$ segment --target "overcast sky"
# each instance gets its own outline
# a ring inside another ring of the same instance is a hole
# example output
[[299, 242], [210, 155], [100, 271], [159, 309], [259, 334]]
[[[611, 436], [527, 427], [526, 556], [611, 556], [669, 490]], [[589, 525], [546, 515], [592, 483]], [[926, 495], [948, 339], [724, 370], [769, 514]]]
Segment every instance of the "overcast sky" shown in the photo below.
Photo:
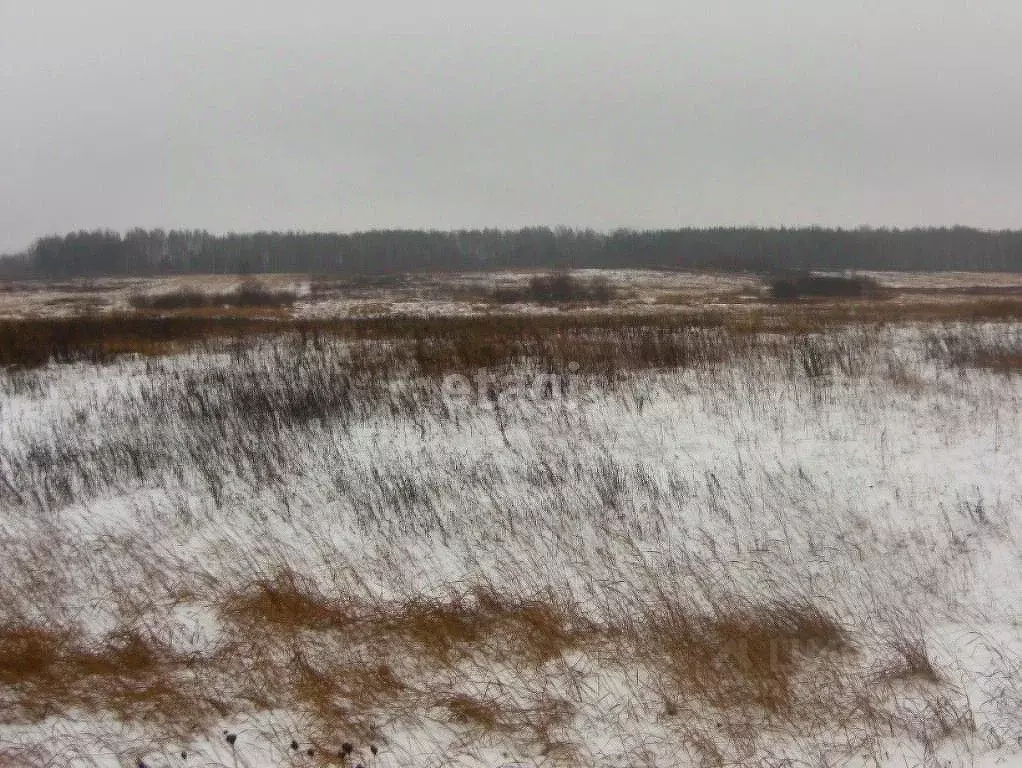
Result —
[[985, 227], [1022, 227], [1022, 4], [1016, 0], [852, 2], [848, 0], [678, 2], [577, 0], [494, 3], [487, 0], [235, 1], [0, 0], [0, 251], [24, 248], [38, 235], [81, 228], [182, 227], [214, 230], [511, 227], [540, 224], [610, 228], [729, 224], [921, 225], [961, 223]]

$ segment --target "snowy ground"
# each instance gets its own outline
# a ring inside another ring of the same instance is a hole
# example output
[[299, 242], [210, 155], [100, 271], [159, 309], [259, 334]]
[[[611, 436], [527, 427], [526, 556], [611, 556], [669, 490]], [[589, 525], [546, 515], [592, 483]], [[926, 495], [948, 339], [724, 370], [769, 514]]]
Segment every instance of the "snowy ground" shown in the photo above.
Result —
[[[491, 297], [496, 289], [524, 286], [536, 272], [501, 271], [446, 274], [400, 274], [358, 279], [300, 275], [260, 275], [257, 280], [271, 290], [295, 292], [297, 300], [288, 313], [299, 318], [365, 317], [401, 314], [425, 316], [557, 312], [559, 308], [520, 304], [498, 304]], [[83, 313], [104, 314], [131, 311], [133, 297], [169, 294], [178, 291], [198, 291], [212, 294], [230, 292], [247, 279], [236, 275], [190, 275], [170, 277], [25, 282], [0, 285], [0, 318], [33, 317], [67, 317]], [[655, 311], [712, 306], [753, 306], [762, 301], [766, 285], [759, 276], [737, 273], [618, 270], [577, 270], [572, 273], [580, 279], [606, 279], [617, 295], [608, 305], [591, 307], [590, 312]], [[948, 272], [936, 273], [864, 272], [893, 293], [892, 300], [921, 301], [921, 295], [929, 294], [933, 300], [946, 301], [952, 296], [1022, 295], [1022, 274]]]
[[[292, 313], [299, 318], [355, 317], [407, 314], [426, 316], [545, 311], [536, 306], [494, 304], [492, 294], [495, 289], [524, 286], [536, 272], [501, 271], [448, 274], [399, 274], [357, 279], [280, 274], [259, 276], [258, 281], [270, 289], [293, 291], [297, 297]], [[169, 294], [178, 291], [197, 291], [211, 294], [229, 292], [247, 279], [236, 275], [189, 276], [26, 282], [0, 286], [0, 317], [66, 317], [84, 312], [103, 313], [131, 311], [132, 297]], [[608, 280], [620, 293], [609, 310], [689, 303], [702, 304], [725, 296], [730, 300], [756, 298], [762, 289], [762, 281], [752, 275], [630, 270], [577, 270], [573, 274], [582, 279], [597, 277]]]
[[[1022, 557], [1018, 533], [1022, 509], [1022, 378], [966, 364], [948, 353], [960, 338], [1016, 350], [1022, 337], [1019, 325], [835, 329], [818, 338], [768, 338], [729, 362], [675, 370], [623, 370], [613, 381], [567, 368], [547, 380], [523, 363], [499, 372], [459, 372], [430, 380], [411, 371], [361, 375], [347, 345], [269, 338], [242, 349], [0, 373], [0, 629], [57, 628], [98, 649], [136, 636], [176, 661], [165, 679], [182, 686], [181, 698], [150, 691], [152, 680], [103, 668], [82, 685], [147, 688], [130, 707], [69, 688], [73, 700], [38, 704], [57, 683], [0, 671], [0, 765], [147, 766], [431, 765], [872, 766], [1016, 765], [1022, 763]], [[372, 618], [305, 622], [283, 639], [237, 620], [230, 601], [283, 573], [323, 600], [403, 617], [424, 599], [449, 606], [484, 589], [507, 599], [567, 607], [603, 629], [534, 657], [496, 630], [437, 653], [405, 626]], [[798, 648], [782, 678], [792, 705], [772, 709], [740, 669], [721, 678], [751, 700], [720, 700], [688, 678], [658, 619], [670, 615], [712, 617], [739, 605], [765, 611], [808, 604], [835, 620], [848, 642], [840, 649]], [[194, 720], [178, 709], [194, 697]], [[346, 739], [354, 743], [351, 756], [337, 756]]]

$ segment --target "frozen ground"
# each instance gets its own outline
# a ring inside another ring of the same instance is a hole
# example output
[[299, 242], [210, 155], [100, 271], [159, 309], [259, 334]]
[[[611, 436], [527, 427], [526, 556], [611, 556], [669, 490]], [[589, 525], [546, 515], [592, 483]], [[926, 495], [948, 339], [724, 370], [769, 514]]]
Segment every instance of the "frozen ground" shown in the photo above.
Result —
[[[295, 275], [261, 275], [258, 281], [273, 290], [290, 290], [298, 294], [292, 315], [303, 318], [360, 317], [398, 314], [427, 315], [484, 314], [491, 312], [556, 311], [532, 306], [495, 304], [490, 296], [495, 289], [524, 286], [536, 272], [503, 271], [450, 274], [399, 274], [357, 279]], [[168, 294], [184, 290], [213, 294], [228, 292], [245, 281], [244, 277], [229, 275], [32, 282], [0, 285], [0, 317], [64, 317], [84, 312], [101, 313], [130, 311], [133, 296]], [[572, 273], [581, 278], [599, 277], [608, 280], [619, 292], [618, 298], [604, 311], [686, 303], [701, 304], [724, 297], [734, 300], [738, 296], [755, 299], [763, 285], [755, 276], [642, 270], [578, 270]]]
[[[297, 300], [287, 313], [300, 318], [365, 317], [401, 314], [425, 316], [557, 312], [557, 307], [542, 308], [532, 304], [497, 304], [491, 299], [495, 289], [524, 286], [536, 272], [503, 271], [448, 274], [387, 275], [355, 280], [325, 276], [289, 275], [262, 275], [257, 279], [269, 289], [295, 291]], [[0, 283], [0, 318], [31, 317], [65, 317], [83, 313], [131, 312], [131, 301], [134, 296], [167, 294], [184, 290], [214, 294], [227, 292], [239, 286], [246, 278], [230, 275], [172, 277]], [[577, 270], [572, 273], [581, 279], [598, 278], [607, 280], [617, 294], [607, 306], [590, 307], [590, 311], [666, 311], [688, 307], [756, 306], [764, 297], [765, 285], [761, 278], [747, 274], [676, 272], [645, 270]], [[948, 272], [940, 273], [862, 272], [893, 292], [891, 299], [919, 301], [921, 293], [943, 302], [954, 296], [1022, 295], [1022, 274]]]
[[[772, 338], [730, 362], [684, 369], [624, 371], [612, 380], [567, 368], [548, 381], [526, 365], [427, 380], [413, 370], [361, 375], [349, 346], [267, 339], [240, 350], [0, 373], [0, 627], [58, 627], [100, 647], [112, 638], [140, 637], [179, 660], [168, 678], [214, 713], [191, 721], [147, 688], [133, 705], [98, 703], [76, 689], [40, 710], [30, 679], [0, 685], [0, 765], [146, 766], [533, 766], [982, 766], [1022, 764], [1022, 552], [1017, 539], [1022, 508], [1022, 387], [1019, 376], [951, 361], [956, 338], [992, 338], [999, 349], [1019, 346], [1019, 325], [838, 329], [818, 338]], [[604, 629], [534, 657], [496, 631], [438, 651], [380, 619], [305, 622], [282, 641], [238, 620], [231, 600], [284, 573], [310, 594], [372, 612], [459, 599], [483, 589], [510, 599], [567, 607]], [[791, 705], [773, 706], [741, 671], [721, 673], [739, 695], [725, 701], [687, 677], [684, 666], [703, 662], [673, 649], [663, 616], [717, 616], [737, 605], [768, 611], [809, 604], [838, 623], [847, 642], [839, 649], [798, 648], [782, 678]], [[108, 670], [82, 679], [143, 688], [152, 681]], [[346, 739], [355, 742], [351, 757], [336, 757]]]

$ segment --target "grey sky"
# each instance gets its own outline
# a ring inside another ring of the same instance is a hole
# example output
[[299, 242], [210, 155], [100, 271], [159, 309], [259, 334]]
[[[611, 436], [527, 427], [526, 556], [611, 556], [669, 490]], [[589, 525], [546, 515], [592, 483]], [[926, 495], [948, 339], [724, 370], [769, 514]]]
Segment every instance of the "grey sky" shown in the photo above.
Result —
[[917, 225], [961, 223], [987, 227], [1022, 227], [1022, 5], [1017, 0], [870, 2], [666, 2], [398, 0], [387, 2], [150, 2], [0, 0], [0, 251], [22, 248], [38, 235], [78, 228], [180, 227], [228, 230], [552, 225], [661, 227], [713, 224]]

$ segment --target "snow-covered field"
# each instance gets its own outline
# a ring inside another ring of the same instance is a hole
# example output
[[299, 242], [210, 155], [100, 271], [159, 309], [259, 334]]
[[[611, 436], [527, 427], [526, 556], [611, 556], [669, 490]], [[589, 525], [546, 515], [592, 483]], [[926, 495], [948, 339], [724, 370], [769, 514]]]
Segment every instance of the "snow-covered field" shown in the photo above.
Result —
[[[523, 287], [536, 272], [501, 271], [446, 274], [395, 274], [356, 279], [336, 277], [280, 274], [259, 276], [257, 280], [269, 290], [294, 292], [295, 303], [286, 309], [291, 316], [308, 319], [402, 315], [435, 316], [554, 312], [559, 308], [519, 304], [500, 304], [493, 301], [494, 290]], [[141, 296], [159, 296], [184, 291], [223, 295], [250, 279], [235, 275], [190, 275], [166, 277], [0, 283], [0, 318], [67, 317], [83, 313], [102, 315], [132, 311], [132, 301]], [[737, 307], [760, 304], [767, 289], [763, 279], [751, 274], [638, 270], [589, 270], [575, 270], [571, 274], [582, 280], [600, 278], [613, 288], [616, 296], [606, 305], [589, 307], [589, 311], [614, 312], [660, 311], [705, 306]], [[892, 301], [921, 301], [928, 293], [931, 300], [946, 301], [952, 296], [1022, 296], [1022, 274], [946, 272], [938, 273], [864, 272], [892, 294]]]
[[989, 366], [991, 351], [1010, 361], [1022, 346], [1019, 324], [851, 326], [814, 336], [763, 335], [750, 344], [709, 332], [699, 343], [733, 345], [732, 353], [670, 370], [623, 364], [613, 375], [513, 360], [499, 370], [423, 375], [407, 364], [369, 365], [355, 342], [282, 336], [165, 357], [0, 372], [0, 765], [29, 766], [533, 766], [877, 766], [1014, 765], [1022, 762], [1022, 551], [1017, 534], [1022, 513], [1022, 386], [1018, 375]]
[[[495, 305], [490, 295], [497, 289], [524, 286], [536, 272], [501, 271], [448, 274], [396, 274], [357, 279], [280, 274], [258, 276], [258, 281], [269, 289], [291, 291], [297, 296], [291, 313], [298, 318], [358, 317], [408, 314], [425, 316], [479, 314], [494, 312], [537, 312], [538, 306]], [[187, 276], [26, 282], [0, 286], [0, 318], [35, 317], [67, 317], [84, 312], [103, 314], [131, 311], [133, 298], [140, 296], [159, 296], [181, 291], [195, 291], [210, 294], [226, 293], [247, 281], [245, 277], [233, 275], [185, 275]], [[704, 303], [726, 297], [731, 300], [744, 295], [747, 299], [759, 295], [763, 281], [752, 275], [630, 270], [577, 270], [572, 273], [582, 280], [598, 277], [611, 283], [619, 293], [611, 309], [652, 307], [665, 304]]]

